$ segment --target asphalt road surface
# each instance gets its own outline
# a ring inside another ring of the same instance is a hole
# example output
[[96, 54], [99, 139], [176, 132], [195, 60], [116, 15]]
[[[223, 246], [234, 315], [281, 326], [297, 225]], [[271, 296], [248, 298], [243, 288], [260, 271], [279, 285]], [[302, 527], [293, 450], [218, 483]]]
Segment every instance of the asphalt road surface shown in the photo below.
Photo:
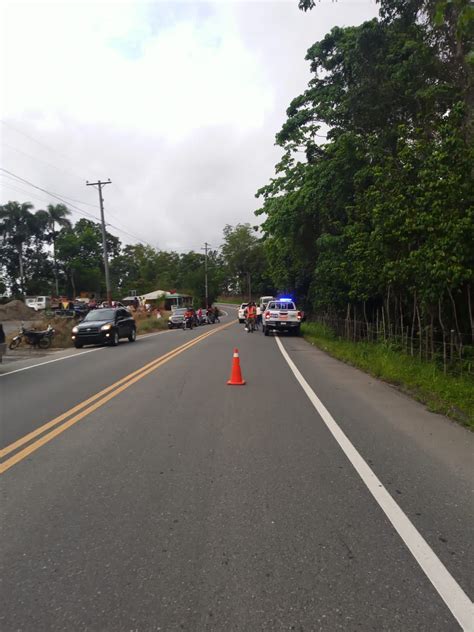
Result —
[[[235, 310], [228, 308], [229, 316], [218, 325], [152, 335], [112, 348], [69, 350], [40, 359], [0, 365], [2, 463], [0, 630], [9, 631], [240, 631], [430, 631], [473, 630], [473, 434], [422, 407], [393, 388], [331, 358], [299, 338], [246, 333], [236, 322]], [[227, 386], [234, 346], [238, 348], [246, 386]]]

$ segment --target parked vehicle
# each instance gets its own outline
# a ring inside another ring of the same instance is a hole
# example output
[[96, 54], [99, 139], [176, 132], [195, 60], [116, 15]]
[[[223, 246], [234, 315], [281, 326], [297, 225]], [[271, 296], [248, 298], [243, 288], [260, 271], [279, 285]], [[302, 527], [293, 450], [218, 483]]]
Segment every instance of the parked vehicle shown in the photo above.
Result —
[[239, 308], [238, 311], [238, 319], [240, 324], [243, 324], [245, 321], [245, 310], [248, 305], [248, 303], [242, 303]]
[[51, 305], [51, 298], [47, 296], [38, 296], [34, 297], [25, 297], [25, 305], [37, 311], [42, 310], [49, 309]]
[[269, 302], [263, 316], [263, 320], [262, 327], [264, 335], [268, 336], [271, 331], [285, 331], [291, 334], [299, 335], [301, 324], [303, 317], [303, 312], [299, 311], [291, 298], [281, 298]]
[[178, 328], [182, 328], [184, 320], [184, 316], [188, 308], [176, 308], [169, 317], [168, 322], [168, 329]]
[[134, 319], [130, 312], [123, 308], [104, 308], [93, 310], [88, 313], [82, 322], [75, 326], [72, 330], [72, 339], [76, 348], [81, 348], [87, 344], [108, 344], [116, 346], [121, 338], [127, 338], [131, 342], [136, 341], [136, 324]]
[[27, 330], [22, 323], [18, 334], [12, 339], [9, 345], [9, 349], [13, 350], [19, 347], [22, 342], [24, 342], [29, 345], [43, 349], [50, 348], [55, 331], [50, 324], [46, 330]]
[[74, 316], [79, 319], [83, 319], [87, 314], [89, 312], [89, 308], [87, 304], [81, 301], [75, 301], [73, 305]]
[[274, 300], [274, 297], [272, 296], [262, 296], [259, 298], [258, 305], [260, 305], [263, 313], [264, 309], [262, 306], [266, 306], [269, 302]]

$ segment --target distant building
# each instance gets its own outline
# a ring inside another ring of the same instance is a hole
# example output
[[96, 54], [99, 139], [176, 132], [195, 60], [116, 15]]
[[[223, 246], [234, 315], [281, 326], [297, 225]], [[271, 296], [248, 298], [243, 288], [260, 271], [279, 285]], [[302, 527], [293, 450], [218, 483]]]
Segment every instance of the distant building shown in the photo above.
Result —
[[[155, 306], [160, 307], [168, 311], [178, 307], [191, 305], [193, 300], [192, 296], [175, 292], [171, 292], [163, 290], [155, 290], [155, 291], [142, 295], [138, 296], [141, 304], [148, 303], [155, 304]], [[129, 296], [122, 300], [124, 303], [133, 301], [133, 297]]]

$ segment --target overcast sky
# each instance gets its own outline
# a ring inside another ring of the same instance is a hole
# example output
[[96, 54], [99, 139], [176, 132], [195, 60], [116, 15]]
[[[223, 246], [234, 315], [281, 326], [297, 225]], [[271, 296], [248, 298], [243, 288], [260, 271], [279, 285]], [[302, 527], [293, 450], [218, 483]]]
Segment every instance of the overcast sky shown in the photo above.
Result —
[[[270, 180], [280, 153], [273, 143], [291, 99], [303, 91], [309, 78], [306, 50], [335, 26], [355, 25], [378, 14], [375, 2], [353, 0], [323, 1], [310, 13], [299, 12], [296, 1], [174, 2], [95, 2], [1, 0], [0, 119], [1, 167], [44, 189], [75, 200], [74, 205], [85, 212], [98, 216], [98, 194], [93, 187], [85, 187], [85, 181], [110, 178], [113, 183], [104, 189], [106, 218], [110, 223], [161, 249], [198, 250], [205, 240], [218, 247], [225, 223], [258, 222], [253, 213], [260, 203], [254, 197], [256, 190]], [[0, 171], [0, 204], [10, 200], [31, 201], [37, 209], [57, 200]], [[138, 241], [129, 235], [111, 228], [125, 242]]]

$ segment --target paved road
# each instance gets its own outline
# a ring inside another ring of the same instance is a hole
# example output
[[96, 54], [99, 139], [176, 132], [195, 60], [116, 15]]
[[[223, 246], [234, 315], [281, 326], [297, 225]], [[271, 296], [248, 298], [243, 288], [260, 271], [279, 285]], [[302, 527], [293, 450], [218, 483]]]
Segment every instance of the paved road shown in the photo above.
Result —
[[[223, 631], [437, 631], [469, 629], [469, 598], [473, 595], [472, 570], [474, 566], [472, 505], [474, 436], [440, 416], [434, 415], [392, 388], [334, 360], [297, 338], [271, 338], [245, 333], [230, 315], [225, 327], [206, 327], [192, 332], [172, 331], [92, 352], [64, 352], [47, 359], [12, 364], [0, 370], [3, 457], [1, 631]], [[230, 387], [226, 385], [234, 345], [239, 348], [246, 387]], [[299, 379], [283, 354], [294, 363]]]

